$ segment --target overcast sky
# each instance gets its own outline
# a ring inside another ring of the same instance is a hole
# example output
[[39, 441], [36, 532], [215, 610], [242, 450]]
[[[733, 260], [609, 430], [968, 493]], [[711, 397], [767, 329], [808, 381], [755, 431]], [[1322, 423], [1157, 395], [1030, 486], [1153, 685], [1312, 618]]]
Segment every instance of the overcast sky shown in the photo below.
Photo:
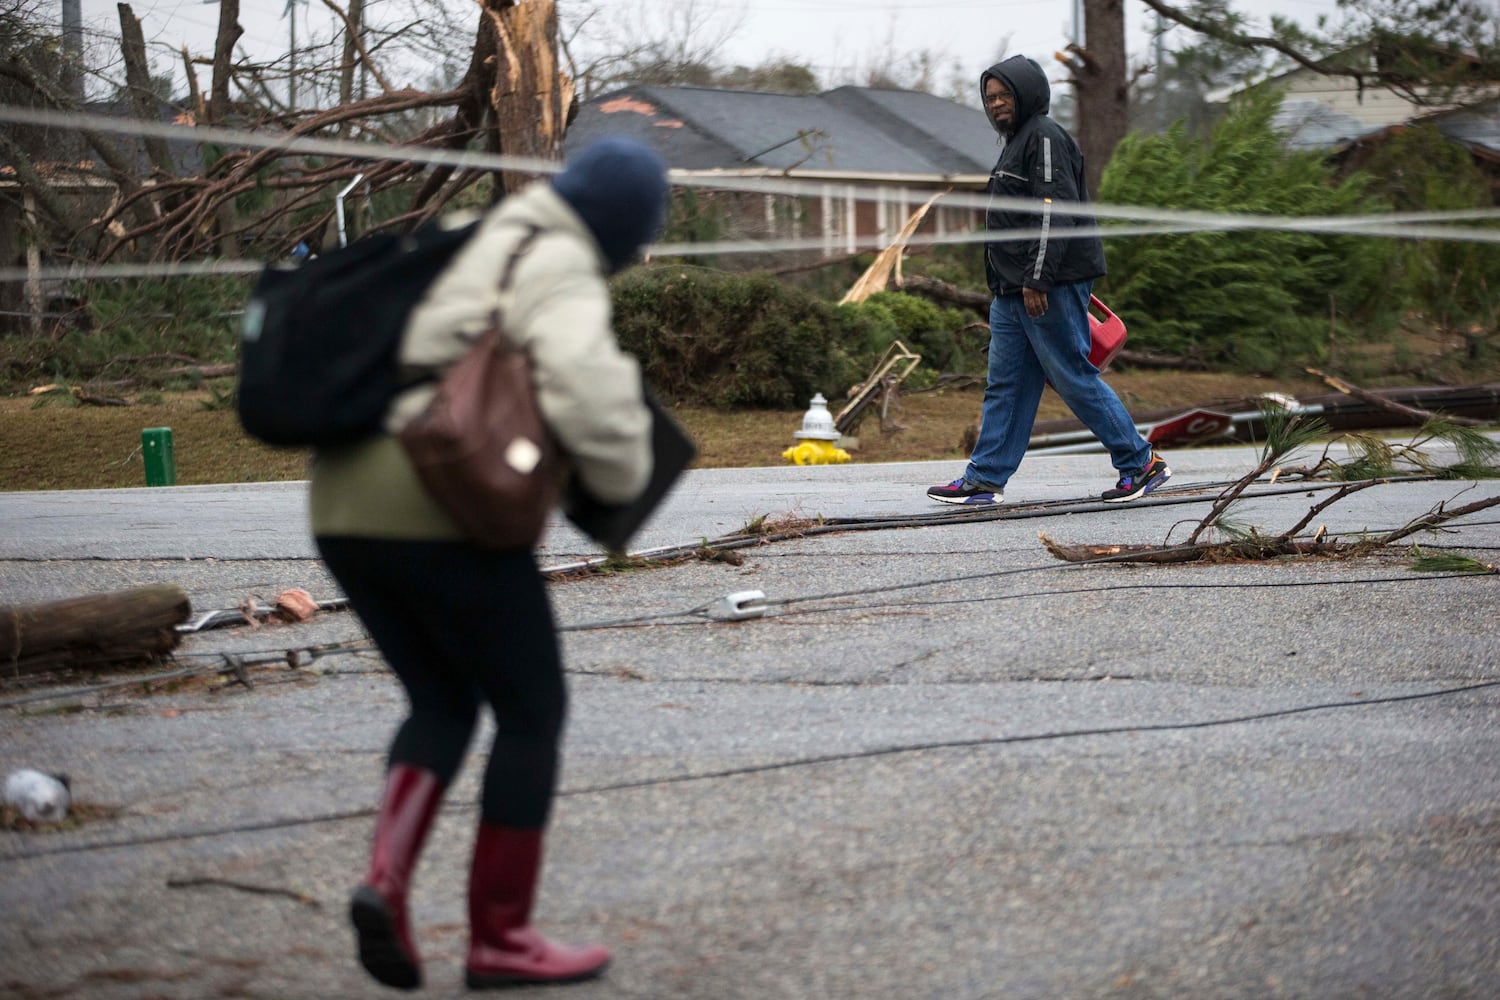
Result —
[[[973, 79], [1001, 53], [1032, 55], [1059, 79], [1063, 72], [1051, 56], [1071, 39], [1074, 0], [709, 0], [691, 0], [700, 14], [711, 20], [710, 29], [737, 26], [719, 54], [723, 63], [753, 65], [781, 55], [815, 68], [825, 83], [836, 84], [887, 60], [926, 50], [963, 79]], [[181, 75], [178, 49], [185, 44], [196, 55], [210, 55], [219, 12], [215, 0], [130, 0], [132, 10], [142, 21], [155, 69]], [[241, 0], [242, 47], [254, 56], [270, 58], [289, 50], [286, 0]], [[1239, 7], [1247, 12], [1276, 10], [1306, 20], [1336, 10], [1335, 0], [1243, 0]], [[85, 28], [113, 39], [119, 34], [116, 0], [82, 0]], [[1126, 0], [1128, 38], [1133, 61], [1148, 59], [1148, 10], [1140, 3]], [[325, 33], [334, 18], [321, 0], [302, 1], [297, 32], [304, 41], [312, 30]], [[675, 0], [612, 0], [610, 9], [638, 17]], [[399, 14], [411, 0], [367, 0], [367, 5]], [[470, 0], [444, 0], [462, 12], [473, 8]], [[420, 84], [420, 80], [396, 78], [396, 85]], [[560, 0], [565, 19], [570, 0]]]
[[[743, 28], [729, 46], [739, 62], [760, 52], [790, 52], [826, 72], [856, 64], [863, 70], [886, 53], [929, 51], [960, 67], [964, 77], [974, 79], [1002, 53], [1032, 56], [1059, 77], [1063, 70], [1051, 57], [1073, 38], [1074, 3], [1070, 0], [762, 0], [747, 0]], [[1149, 28], [1156, 16], [1142, 4], [1125, 0], [1128, 44], [1132, 58], [1148, 58]], [[1335, 10], [1335, 0], [1286, 0], [1276, 3], [1277, 10], [1295, 7], [1309, 15]], [[1242, 9], [1268, 8], [1268, 0], [1246, 0]], [[733, 9], [735, 0], [707, 0], [713, 5]]]

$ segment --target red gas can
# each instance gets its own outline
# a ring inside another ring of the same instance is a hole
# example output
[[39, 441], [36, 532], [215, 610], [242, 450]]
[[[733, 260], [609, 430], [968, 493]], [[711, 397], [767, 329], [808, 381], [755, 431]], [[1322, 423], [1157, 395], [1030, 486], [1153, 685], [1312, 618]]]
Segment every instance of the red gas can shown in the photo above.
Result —
[[[1097, 298], [1091, 295], [1090, 312], [1089, 319], [1092, 344], [1090, 355], [1090, 362], [1101, 371], [1106, 369], [1125, 344], [1127, 333], [1124, 322]], [[1103, 319], [1096, 317], [1095, 312], [1102, 314]]]

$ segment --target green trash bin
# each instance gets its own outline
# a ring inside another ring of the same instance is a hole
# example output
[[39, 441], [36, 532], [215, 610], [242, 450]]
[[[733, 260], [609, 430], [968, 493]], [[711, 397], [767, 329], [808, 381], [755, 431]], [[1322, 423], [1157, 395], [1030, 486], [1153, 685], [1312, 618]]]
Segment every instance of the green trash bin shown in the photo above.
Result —
[[141, 436], [147, 486], [166, 486], [175, 485], [175, 462], [172, 429], [165, 427], [143, 429]]

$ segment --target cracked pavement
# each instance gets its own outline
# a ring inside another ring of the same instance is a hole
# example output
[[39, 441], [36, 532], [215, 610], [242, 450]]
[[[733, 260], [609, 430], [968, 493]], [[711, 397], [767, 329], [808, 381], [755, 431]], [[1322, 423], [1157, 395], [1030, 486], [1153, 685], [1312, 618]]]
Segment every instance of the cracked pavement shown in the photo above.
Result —
[[[897, 529], [831, 532], [741, 549], [742, 563], [699, 561], [552, 583], [573, 699], [537, 923], [558, 938], [605, 941], [616, 955], [605, 979], [567, 988], [577, 998], [1493, 997], [1500, 960], [1500, 577], [1413, 573], [1406, 546], [1363, 560], [1168, 565], [1064, 565], [1041, 548], [1038, 531], [1069, 544], [1179, 541], [1226, 481], [1254, 466], [1249, 448], [1171, 452], [1179, 501]], [[323, 657], [296, 669], [270, 661], [289, 648], [359, 640], [357, 617], [330, 611], [305, 624], [215, 629], [185, 636], [178, 663], [212, 666], [225, 651], [248, 655], [250, 689], [215, 675], [7, 705], [0, 726], [0, 765], [67, 772], [89, 815], [61, 832], [0, 831], [0, 997], [328, 998], [382, 995], [357, 966], [343, 907], [362, 866], [387, 738], [404, 707], [400, 688], [368, 650]], [[300, 586], [322, 600], [338, 596], [305, 535], [305, 483], [0, 495], [0, 603], [27, 604], [155, 582], [178, 582], [203, 612]], [[960, 462], [859, 465], [693, 471], [637, 540], [640, 550], [719, 538], [759, 516], [854, 517], [932, 514], [925, 487], [954, 477]], [[486, 730], [449, 797], [417, 876], [412, 909], [426, 965], [425, 997], [463, 995], [465, 878]], [[1395, 528], [1435, 505], [1500, 495], [1500, 482], [1396, 482], [1350, 496], [1319, 518], [1335, 533]], [[1029, 457], [1009, 489], [1008, 506], [1095, 494], [1114, 478], [1103, 455]], [[1500, 508], [1413, 541], [1500, 562]], [[1270, 529], [1289, 525], [1325, 494], [1290, 490], [1250, 500], [1238, 519]], [[731, 623], [685, 613], [747, 589], [765, 593], [766, 617]], [[565, 566], [598, 553], [560, 521], [539, 554], [543, 566]], [[7, 687], [0, 700], [85, 687], [76, 675], [49, 687]]]

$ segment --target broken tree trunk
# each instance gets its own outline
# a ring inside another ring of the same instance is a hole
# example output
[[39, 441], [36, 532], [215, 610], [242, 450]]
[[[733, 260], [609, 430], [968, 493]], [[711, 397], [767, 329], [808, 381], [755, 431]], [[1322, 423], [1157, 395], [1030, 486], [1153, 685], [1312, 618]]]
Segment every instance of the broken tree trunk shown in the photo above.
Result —
[[[481, 7], [495, 29], [496, 45], [495, 71], [489, 97], [500, 151], [510, 155], [549, 160], [560, 160], [563, 136], [574, 97], [574, 84], [560, 69], [557, 58], [558, 17], [554, 0], [532, 0], [522, 3], [511, 0], [485, 0]], [[501, 177], [507, 193], [516, 193], [536, 178], [532, 175], [509, 170]]]
[[[119, 2], [117, 6], [121, 27], [121, 42], [131, 109], [136, 118], [152, 124], [160, 123], [157, 100], [153, 92], [149, 61], [140, 20], [136, 18], [129, 4]], [[147, 154], [156, 171], [168, 178], [175, 176], [175, 170], [166, 140], [155, 136], [147, 136], [144, 141]]]
[[231, 105], [230, 81], [233, 70], [233, 56], [234, 46], [244, 32], [239, 22], [240, 0], [219, 0], [219, 19], [214, 48], [210, 94], [208, 105], [208, 120], [211, 124], [224, 125]]
[[190, 599], [181, 588], [165, 583], [27, 606], [0, 606], [0, 674], [15, 676], [62, 668], [99, 667], [152, 659], [177, 647], [180, 638], [174, 626], [185, 621], [191, 613]]

